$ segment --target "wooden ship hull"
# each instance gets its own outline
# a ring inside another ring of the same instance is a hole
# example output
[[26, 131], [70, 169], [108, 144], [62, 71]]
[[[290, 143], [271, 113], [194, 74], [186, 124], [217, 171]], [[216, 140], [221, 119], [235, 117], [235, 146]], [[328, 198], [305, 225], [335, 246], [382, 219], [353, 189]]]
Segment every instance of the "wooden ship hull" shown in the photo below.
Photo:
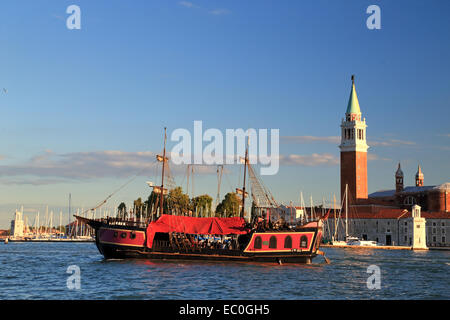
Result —
[[[313, 258], [322, 253], [319, 249], [322, 238], [322, 221], [311, 222], [291, 230], [271, 230], [265, 231], [249, 230], [245, 233], [231, 235], [227, 234], [194, 234], [174, 232], [156, 232], [149, 244], [150, 233], [149, 228], [130, 221], [111, 222], [104, 219], [94, 220], [76, 217], [95, 229], [96, 245], [100, 253], [107, 259], [144, 259], [177, 260], [231, 261], [240, 262], [304, 263], [310, 264]], [[211, 242], [207, 245], [198, 241], [198, 238], [206, 237], [230, 238], [226, 247], [222, 241]], [[210, 218], [189, 218], [193, 219], [212, 219]]]

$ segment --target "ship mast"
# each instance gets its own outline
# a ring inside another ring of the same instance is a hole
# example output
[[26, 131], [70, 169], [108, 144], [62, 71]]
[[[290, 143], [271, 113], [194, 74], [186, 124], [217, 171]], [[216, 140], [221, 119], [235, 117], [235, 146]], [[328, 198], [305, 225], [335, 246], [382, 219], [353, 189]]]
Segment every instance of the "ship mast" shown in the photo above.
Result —
[[348, 235], [348, 184], [346, 184], [345, 195], [345, 204], [346, 208], [345, 210], [346, 214], [345, 221], [345, 241], [347, 241]]
[[248, 145], [247, 143], [246, 149], [244, 163], [244, 172], [243, 187], [242, 192], [243, 190], [242, 201], [242, 208], [240, 216], [242, 218], [244, 218], [245, 200], [246, 190], [245, 192], [246, 180], [246, 172], [248, 157]]
[[222, 165], [218, 165], [217, 168], [217, 173], [218, 185], [217, 189], [216, 204], [215, 203], [216, 209], [219, 204], [220, 200], [220, 192], [221, 184], [223, 173], [224, 166]]
[[71, 218], [70, 220], [71, 214], [71, 193], [69, 193], [69, 219], [68, 230], [68, 234], [70, 234], [72, 229], [71, 222]]
[[164, 175], [166, 156], [166, 137], [167, 139], [166, 132], [166, 126], [164, 129], [164, 143], [163, 156], [162, 163], [163, 161], [162, 170], [162, 178], [160, 194], [160, 216], [162, 216], [164, 210], [163, 209], [163, 204], [164, 186]]

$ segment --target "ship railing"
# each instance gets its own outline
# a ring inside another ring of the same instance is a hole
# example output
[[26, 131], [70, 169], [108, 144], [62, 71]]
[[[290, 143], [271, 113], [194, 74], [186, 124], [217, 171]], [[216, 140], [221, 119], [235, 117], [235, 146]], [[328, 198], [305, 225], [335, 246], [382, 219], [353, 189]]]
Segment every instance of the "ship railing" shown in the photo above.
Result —
[[120, 218], [112, 218], [108, 217], [106, 218], [102, 218], [101, 220], [108, 225], [113, 226], [120, 226], [133, 227], [146, 228], [148, 224], [147, 221], [137, 221]]
[[153, 247], [153, 251], [164, 252], [173, 252], [188, 253], [211, 254], [227, 254], [232, 255], [237, 254], [240, 252], [239, 248], [235, 245], [225, 245], [224, 243], [212, 242], [209, 243], [201, 241], [201, 242], [192, 241], [192, 238], [190, 239], [180, 234], [174, 236], [170, 236], [168, 241], [166, 240], [154, 240]]

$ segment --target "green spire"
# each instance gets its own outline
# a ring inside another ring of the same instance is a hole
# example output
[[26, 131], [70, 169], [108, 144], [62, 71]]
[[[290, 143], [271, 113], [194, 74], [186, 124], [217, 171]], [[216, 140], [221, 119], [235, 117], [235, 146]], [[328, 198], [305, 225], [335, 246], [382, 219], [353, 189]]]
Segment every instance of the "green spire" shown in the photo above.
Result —
[[356, 92], [354, 81], [354, 75], [352, 75], [352, 89], [350, 95], [347, 109], [346, 114], [361, 114], [360, 108]]

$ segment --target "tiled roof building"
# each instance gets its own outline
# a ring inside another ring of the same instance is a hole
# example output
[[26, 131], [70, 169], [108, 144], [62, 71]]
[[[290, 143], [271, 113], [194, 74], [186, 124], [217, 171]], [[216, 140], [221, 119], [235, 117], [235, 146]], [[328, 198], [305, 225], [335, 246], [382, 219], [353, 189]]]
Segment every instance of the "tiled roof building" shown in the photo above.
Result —
[[[400, 229], [400, 222], [411, 217], [412, 208], [415, 204], [421, 207], [421, 217], [426, 219], [427, 242], [428, 246], [450, 246], [450, 197], [450, 183], [445, 183], [438, 185], [424, 186], [424, 174], [419, 164], [415, 177], [415, 186], [404, 187], [404, 174], [399, 163], [394, 176], [395, 180], [395, 189], [383, 190], [368, 194], [367, 167], [367, 151], [369, 147], [366, 142], [366, 119], [361, 120], [361, 110], [355, 87], [354, 75], [352, 78], [352, 86], [345, 116], [341, 123], [341, 143], [339, 147], [341, 151], [340, 175], [341, 183], [341, 201], [344, 197], [346, 186], [348, 186], [348, 195], [349, 209], [348, 218], [352, 224], [362, 223], [365, 227], [360, 228], [354, 236], [379, 241], [386, 244], [399, 244], [408, 245], [410, 238], [405, 230], [409, 227], [404, 225]], [[334, 223], [336, 217], [331, 215], [329, 219]]]

